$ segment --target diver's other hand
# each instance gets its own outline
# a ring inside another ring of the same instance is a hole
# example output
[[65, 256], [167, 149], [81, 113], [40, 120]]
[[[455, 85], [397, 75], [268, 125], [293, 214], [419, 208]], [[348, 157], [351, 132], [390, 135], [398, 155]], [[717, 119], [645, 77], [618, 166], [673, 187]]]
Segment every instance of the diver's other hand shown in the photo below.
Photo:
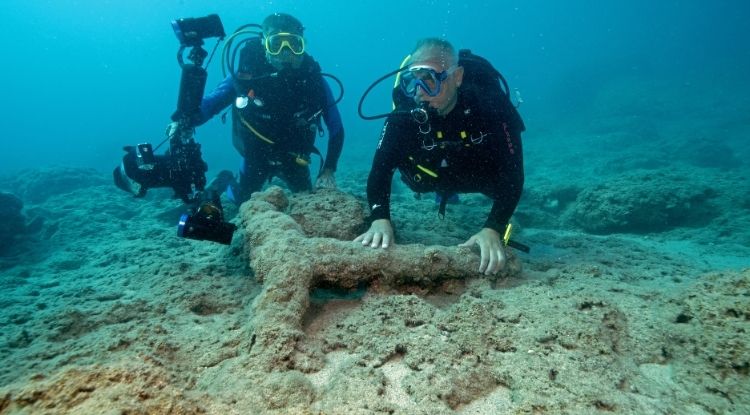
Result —
[[316, 188], [321, 189], [336, 189], [336, 183], [334, 174], [333, 170], [326, 168], [321, 172], [316, 181]]
[[480, 261], [479, 272], [486, 275], [495, 274], [501, 270], [505, 266], [506, 258], [505, 252], [500, 239], [500, 234], [496, 231], [490, 228], [484, 228], [464, 243], [459, 245], [459, 247], [469, 247], [476, 244], [480, 247]]
[[166, 130], [166, 135], [168, 138], [172, 138], [177, 132], [181, 130], [181, 124], [177, 121], [175, 121], [168, 124]]
[[388, 248], [394, 240], [394, 232], [390, 220], [386, 219], [379, 219], [373, 221], [368, 231], [358, 237], [353, 241], [357, 242], [361, 242], [364, 247], [368, 245], [373, 248], [383, 247], [384, 248]]

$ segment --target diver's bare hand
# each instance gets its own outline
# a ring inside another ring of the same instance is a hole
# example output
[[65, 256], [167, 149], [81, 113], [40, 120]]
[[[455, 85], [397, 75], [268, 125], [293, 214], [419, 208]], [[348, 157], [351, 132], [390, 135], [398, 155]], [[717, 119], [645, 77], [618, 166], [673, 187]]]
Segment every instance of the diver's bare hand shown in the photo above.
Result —
[[484, 228], [464, 243], [459, 245], [459, 247], [470, 247], [475, 244], [479, 246], [480, 250], [480, 261], [479, 272], [486, 275], [495, 274], [501, 270], [505, 266], [506, 256], [501, 242], [499, 233], [491, 228]]
[[316, 188], [321, 189], [325, 188], [328, 189], [336, 189], [336, 183], [334, 174], [333, 170], [329, 169], [324, 169], [317, 178], [316, 183]]
[[357, 242], [361, 242], [364, 247], [368, 245], [373, 248], [379, 248], [377, 247], [387, 248], [394, 242], [394, 232], [390, 220], [386, 219], [379, 219], [373, 221], [368, 231], [358, 237], [353, 241]]

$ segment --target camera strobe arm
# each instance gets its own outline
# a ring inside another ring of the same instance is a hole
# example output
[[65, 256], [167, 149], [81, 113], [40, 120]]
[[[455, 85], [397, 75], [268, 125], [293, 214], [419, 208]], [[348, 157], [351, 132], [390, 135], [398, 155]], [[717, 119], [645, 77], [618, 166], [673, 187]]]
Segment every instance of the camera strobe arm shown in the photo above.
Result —
[[[218, 15], [214, 14], [199, 18], [186, 18], [174, 20], [172, 26], [179, 41], [178, 62], [182, 70], [177, 108], [171, 118], [174, 122], [168, 134], [169, 148], [164, 155], [156, 155], [150, 144], [146, 143], [125, 147], [126, 154], [121, 164], [113, 172], [115, 185], [141, 198], [149, 188], [160, 187], [173, 187], [175, 195], [187, 203], [192, 203], [205, 188], [207, 165], [202, 158], [200, 145], [194, 140], [194, 126], [200, 121], [201, 113], [200, 108], [208, 73], [202, 65], [208, 54], [202, 47], [204, 39], [212, 37], [224, 38], [225, 33]], [[187, 55], [189, 63], [184, 62], [183, 56], [189, 48]]]
[[176, 112], [170, 118], [175, 121], [169, 135], [172, 186], [178, 196], [188, 203], [196, 197], [194, 193], [203, 191], [206, 183], [205, 173], [208, 165], [203, 161], [200, 146], [194, 139], [194, 128], [201, 116], [200, 106], [205, 89], [207, 77], [207, 72], [202, 66], [204, 59], [208, 54], [201, 46], [203, 42], [199, 41], [193, 44], [188, 55], [189, 63], [184, 62], [183, 57], [185, 50], [185, 45], [181, 46], [178, 53], [178, 61], [182, 71]]
[[184, 125], [191, 127], [197, 124], [201, 116], [200, 106], [204, 94], [207, 77], [207, 71], [202, 67], [203, 59], [207, 56], [207, 52], [199, 46], [192, 47], [188, 57], [191, 63], [184, 63], [183, 56], [185, 47], [181, 45], [178, 55], [178, 61], [182, 70], [177, 105], [177, 109], [170, 119]]

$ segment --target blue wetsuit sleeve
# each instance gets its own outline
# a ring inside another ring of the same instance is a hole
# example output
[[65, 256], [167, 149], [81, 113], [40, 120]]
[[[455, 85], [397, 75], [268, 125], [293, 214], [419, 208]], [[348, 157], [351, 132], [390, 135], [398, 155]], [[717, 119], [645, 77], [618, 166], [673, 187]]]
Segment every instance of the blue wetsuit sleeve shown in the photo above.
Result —
[[201, 102], [200, 109], [200, 119], [197, 121], [195, 126], [202, 125], [232, 103], [236, 96], [233, 79], [230, 76], [225, 79], [212, 91], [204, 96]]
[[337, 107], [334, 103], [335, 101], [329, 84], [323, 78], [323, 84], [326, 97], [326, 102], [323, 117], [328, 130], [328, 146], [324, 168], [336, 171], [338, 161], [342, 151], [344, 139], [344, 132], [343, 125], [340, 114]]

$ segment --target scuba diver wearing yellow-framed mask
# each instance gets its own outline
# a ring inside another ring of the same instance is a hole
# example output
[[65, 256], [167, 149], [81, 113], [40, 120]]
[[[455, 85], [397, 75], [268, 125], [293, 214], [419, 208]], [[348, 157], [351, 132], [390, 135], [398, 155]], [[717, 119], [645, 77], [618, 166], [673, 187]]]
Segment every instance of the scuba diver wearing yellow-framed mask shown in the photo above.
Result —
[[[228, 196], [238, 202], [246, 201], [253, 192], [260, 190], [265, 182], [274, 177], [280, 177], [292, 192], [313, 190], [310, 170], [311, 155], [320, 153], [315, 147], [315, 138], [328, 133], [328, 146], [316, 182], [316, 187], [335, 187], [334, 175], [343, 145], [344, 131], [340, 115], [336, 105], [343, 93], [340, 81], [331, 75], [322, 73], [320, 66], [308, 53], [302, 23], [290, 14], [276, 13], [266, 17], [262, 23], [242, 26], [225, 42], [224, 59], [229, 74], [214, 90], [203, 97], [199, 125], [231, 106], [232, 114], [233, 145], [243, 158], [238, 183], [231, 183]], [[335, 100], [325, 76], [338, 82], [341, 93]]]

